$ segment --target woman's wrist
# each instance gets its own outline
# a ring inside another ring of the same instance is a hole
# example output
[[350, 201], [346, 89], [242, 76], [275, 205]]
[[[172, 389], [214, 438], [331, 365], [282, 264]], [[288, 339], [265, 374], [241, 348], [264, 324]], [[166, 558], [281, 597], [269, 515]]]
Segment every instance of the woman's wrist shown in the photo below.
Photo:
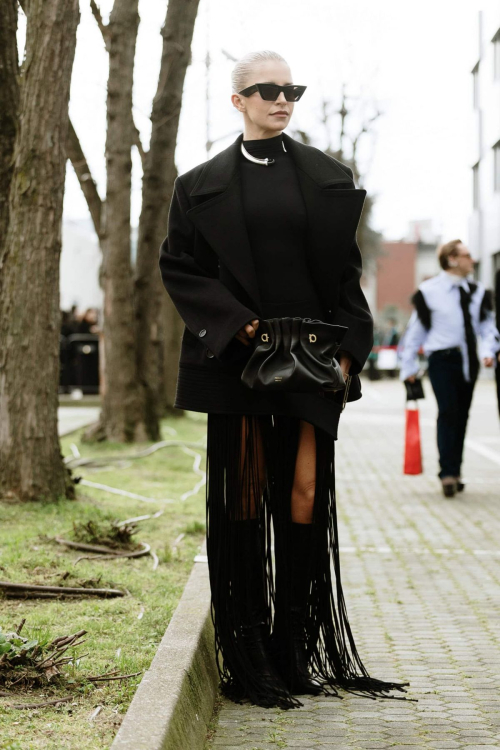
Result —
[[352, 355], [348, 352], [341, 350], [339, 353], [339, 363], [341, 367], [345, 374], [348, 374], [352, 363]]

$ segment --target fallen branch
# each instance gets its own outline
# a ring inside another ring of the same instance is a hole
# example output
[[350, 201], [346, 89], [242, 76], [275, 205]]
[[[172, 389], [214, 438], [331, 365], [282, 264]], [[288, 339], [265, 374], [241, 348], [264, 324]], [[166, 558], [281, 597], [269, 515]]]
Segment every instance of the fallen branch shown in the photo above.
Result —
[[112, 548], [101, 545], [97, 545], [80, 542], [76, 542], [58, 537], [56, 537], [54, 541], [55, 541], [59, 544], [64, 545], [71, 548], [81, 550], [92, 552], [113, 554], [115, 552]]
[[17, 710], [30, 709], [37, 709], [43, 707], [52, 705], [56, 705], [74, 700], [74, 696], [70, 696], [68, 697], [46, 701], [41, 703], [35, 704], [7, 704], [6, 708], [19, 709]]
[[126, 675], [116, 675], [110, 676], [112, 675], [106, 676], [107, 675], [92, 677], [87, 677], [86, 679], [92, 682], [104, 681], [117, 680], [121, 680], [130, 678], [138, 675], [142, 673], [140, 670], [139, 672], [133, 673]]
[[31, 595], [34, 596], [89, 596], [112, 597], [124, 596], [126, 592], [116, 589], [101, 589], [68, 587], [50, 586], [42, 586], [31, 584], [14, 583], [5, 581], [0, 581], [0, 591], [4, 591], [7, 596], [24, 595], [27, 597]]
[[76, 564], [82, 560], [93, 560], [97, 559], [101, 560], [105, 560], [121, 558], [123, 559], [130, 558], [137, 558], [150, 554], [151, 548], [149, 544], [141, 543], [143, 548], [134, 552], [114, 552], [110, 549], [108, 554], [102, 554], [82, 556], [78, 557], [74, 564]]

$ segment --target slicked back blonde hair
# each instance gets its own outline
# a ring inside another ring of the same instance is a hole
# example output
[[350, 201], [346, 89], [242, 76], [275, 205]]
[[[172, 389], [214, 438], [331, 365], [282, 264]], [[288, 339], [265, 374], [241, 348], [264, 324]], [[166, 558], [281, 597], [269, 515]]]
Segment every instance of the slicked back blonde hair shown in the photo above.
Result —
[[456, 239], [448, 242], [439, 246], [437, 250], [437, 254], [440, 265], [442, 269], [447, 270], [449, 267], [449, 258], [458, 256], [458, 245], [463, 244], [460, 239]]
[[233, 69], [231, 76], [232, 89], [233, 93], [237, 93], [252, 84], [248, 82], [255, 68], [262, 63], [269, 61], [278, 61], [288, 63], [282, 56], [275, 52], [270, 50], [262, 50], [248, 53], [237, 61]]

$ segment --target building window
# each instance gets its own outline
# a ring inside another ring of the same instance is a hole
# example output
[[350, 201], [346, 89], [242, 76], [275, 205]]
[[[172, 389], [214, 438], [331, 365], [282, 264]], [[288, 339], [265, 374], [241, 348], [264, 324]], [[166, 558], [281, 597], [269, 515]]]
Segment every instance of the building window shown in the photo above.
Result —
[[473, 208], [476, 209], [479, 207], [479, 162], [472, 167], [473, 174]]
[[473, 106], [475, 109], [479, 107], [479, 64], [478, 62], [472, 70], [473, 84]]
[[500, 139], [493, 147], [494, 161], [493, 159], [494, 167], [494, 191], [500, 191]]
[[492, 40], [494, 52], [493, 58], [494, 72], [494, 80], [500, 80], [500, 28], [494, 36]]

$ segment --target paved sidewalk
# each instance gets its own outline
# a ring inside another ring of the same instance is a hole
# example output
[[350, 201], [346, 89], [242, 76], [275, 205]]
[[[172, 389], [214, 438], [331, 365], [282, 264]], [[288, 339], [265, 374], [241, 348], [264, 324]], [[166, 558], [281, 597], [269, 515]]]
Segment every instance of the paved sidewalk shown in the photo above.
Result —
[[409, 696], [419, 702], [364, 698], [343, 693], [344, 698], [303, 698], [304, 708], [286, 712], [224, 701], [214, 739], [206, 746], [225, 750], [258, 750], [334, 748], [364, 750], [386, 749], [483, 750], [500, 747], [500, 433], [493, 383], [481, 381], [476, 388], [465, 463], [466, 491], [452, 500], [442, 497], [438, 483], [435, 443], [435, 404], [428, 381], [423, 384], [428, 395], [421, 409], [425, 475], [414, 477], [402, 476], [404, 394], [400, 383], [386, 381], [366, 384], [364, 399], [348, 406], [341, 421], [336, 458], [342, 577], [348, 612], [359, 652], [370, 673], [379, 678], [411, 682]]
[[58, 406], [58, 430], [59, 436], [63, 436], [94, 422], [99, 418], [100, 407], [70, 406]]

